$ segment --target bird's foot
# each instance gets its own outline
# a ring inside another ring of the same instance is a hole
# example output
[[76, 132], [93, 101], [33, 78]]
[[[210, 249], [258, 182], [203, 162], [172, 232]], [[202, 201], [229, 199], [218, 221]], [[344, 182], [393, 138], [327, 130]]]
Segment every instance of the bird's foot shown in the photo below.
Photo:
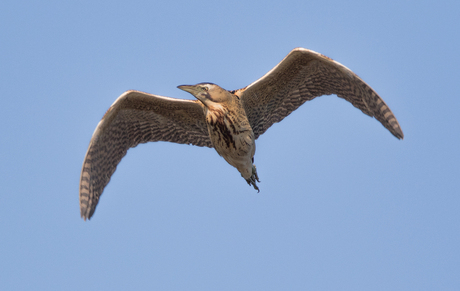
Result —
[[260, 183], [259, 176], [258, 178], [257, 171], [255, 165], [253, 165], [252, 168], [252, 174], [250, 178], [245, 180], [249, 183], [247, 184], [251, 186], [252, 185], [256, 191], [257, 190], [259, 193], [260, 191], [256, 183], [256, 181]]

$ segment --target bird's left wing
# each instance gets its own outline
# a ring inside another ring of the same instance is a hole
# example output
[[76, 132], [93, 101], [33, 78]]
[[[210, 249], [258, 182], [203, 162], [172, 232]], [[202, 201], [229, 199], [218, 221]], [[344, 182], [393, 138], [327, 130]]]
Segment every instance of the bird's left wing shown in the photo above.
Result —
[[257, 138], [267, 130], [273, 124], [282, 120], [305, 102], [313, 99], [317, 96], [334, 94], [348, 101], [367, 115], [374, 117], [398, 139], [403, 139], [403, 133], [397, 120], [389, 108], [376, 92], [360, 78], [349, 69], [337, 62], [316, 52], [302, 48], [297, 48], [292, 51], [275, 67], [264, 76], [247, 87], [233, 92], [241, 98], [249, 121]]
[[205, 122], [205, 117], [201, 106], [198, 101], [169, 98], [136, 91], [127, 91], [118, 98], [110, 108], [99, 123], [92, 136], [83, 164], [80, 181], [80, 204], [81, 216], [85, 219], [90, 218], [94, 212], [100, 196], [122, 158], [126, 155], [128, 149], [136, 146], [141, 143], [153, 141], [163, 141], [200, 146], [212, 147]]

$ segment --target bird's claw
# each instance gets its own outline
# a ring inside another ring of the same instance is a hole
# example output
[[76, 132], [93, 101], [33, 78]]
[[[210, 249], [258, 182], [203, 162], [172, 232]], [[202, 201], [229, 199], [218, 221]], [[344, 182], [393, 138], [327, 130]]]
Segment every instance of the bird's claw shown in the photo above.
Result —
[[252, 168], [252, 174], [250, 178], [246, 180], [248, 184], [249, 185], [254, 187], [254, 189], [258, 191], [258, 194], [260, 191], [256, 183], [256, 181], [260, 183], [259, 176], [258, 178], [257, 171], [255, 165], [253, 165]]

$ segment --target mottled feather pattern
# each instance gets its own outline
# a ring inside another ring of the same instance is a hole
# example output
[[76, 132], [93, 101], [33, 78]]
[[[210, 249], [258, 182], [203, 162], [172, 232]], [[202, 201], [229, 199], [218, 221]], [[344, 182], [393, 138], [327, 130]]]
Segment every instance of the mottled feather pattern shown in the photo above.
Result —
[[221, 156], [231, 165], [238, 169], [244, 178], [249, 179], [252, 175], [252, 165], [255, 148], [254, 136], [250, 124], [246, 117], [244, 109], [238, 97], [234, 95], [229, 91], [223, 90], [222, 95], [228, 97], [227, 102], [206, 110], [206, 119], [210, 136], [215, 150]]
[[[227, 150], [231, 148], [235, 149], [236, 147], [234, 138], [235, 132], [235, 128], [233, 120], [227, 121], [225, 117], [225, 112], [221, 111], [216, 111], [211, 115], [213, 116], [208, 119], [208, 123], [210, 128], [210, 132], [216, 132], [214, 141], [212, 135], [211, 138], [215, 149], [219, 147], [215, 145], [218, 144], [227, 149]], [[233, 127], [233, 131], [229, 130]]]
[[80, 190], [80, 204], [82, 217], [87, 218], [91, 217], [93, 213], [104, 188], [108, 183], [118, 164], [126, 154], [129, 148], [135, 147], [139, 144], [154, 141], [164, 141], [201, 146], [212, 147], [208, 133], [202, 108], [197, 102], [185, 100], [172, 103], [163, 101], [160, 97], [136, 91], [126, 93], [119, 98], [104, 116], [93, 135], [84, 162], [81, 175]]
[[403, 138], [403, 134], [396, 119], [388, 107], [373, 89], [347, 68], [331, 59], [314, 52], [304, 49], [295, 49], [276, 67], [260, 79], [250, 85], [244, 90], [236, 90], [243, 102], [250, 123], [257, 138], [267, 130], [273, 124], [282, 120], [305, 102], [320, 96], [334, 94], [348, 101], [367, 115], [373, 116], [394, 135], [398, 138]]
[[217, 152], [227, 160], [231, 164], [231, 159], [239, 159], [234, 152], [238, 152], [245, 155], [249, 153], [249, 152], [243, 150], [245, 144], [252, 146], [252, 143], [250, 144], [245, 141], [247, 135], [251, 135], [251, 128], [247, 119], [244, 114], [244, 110], [239, 102], [240, 101], [235, 101], [231, 106], [223, 105], [220, 110], [214, 110], [207, 116], [208, 127], [213, 145]]
[[84, 219], [91, 218], [103, 191], [119, 163], [129, 149], [141, 143], [153, 141], [163, 141], [200, 146], [213, 147], [231, 165], [238, 169], [245, 180], [257, 190], [258, 177], [254, 162], [255, 140], [273, 124], [281, 121], [305, 102], [320, 96], [334, 94], [346, 100], [365, 114], [374, 117], [398, 139], [402, 139], [404, 135], [397, 120], [389, 108], [374, 90], [349, 69], [337, 62], [316, 52], [301, 48], [292, 51], [276, 66], [261, 78], [248, 86], [237, 90], [227, 91], [212, 83], [200, 83], [196, 85], [183, 85], [178, 87], [196, 96], [196, 101], [176, 99], [134, 91], [129, 91], [121, 95], [108, 110], [94, 132], [82, 168], [80, 186], [80, 199], [81, 215]]

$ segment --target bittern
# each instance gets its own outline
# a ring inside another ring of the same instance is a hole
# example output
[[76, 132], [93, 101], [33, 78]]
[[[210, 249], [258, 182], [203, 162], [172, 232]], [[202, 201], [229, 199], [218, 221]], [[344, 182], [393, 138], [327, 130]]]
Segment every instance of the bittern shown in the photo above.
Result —
[[248, 184], [259, 190], [257, 184], [259, 180], [254, 162], [255, 140], [275, 123], [279, 122], [307, 101], [319, 96], [334, 94], [348, 101], [367, 115], [374, 117], [398, 139], [403, 139], [403, 133], [397, 120], [389, 108], [376, 92], [354, 73], [343, 65], [316, 52], [302, 48], [295, 48], [279, 64], [261, 78], [248, 86], [238, 90], [228, 91], [215, 84], [209, 83], [201, 83], [194, 85], [183, 85], [177, 87], [192, 94], [197, 100], [176, 99], [137, 91], [126, 91], [113, 103], [97, 126], [91, 139], [83, 164], [80, 181], [80, 208], [82, 218], [89, 219], [93, 215], [103, 190], [108, 183], [118, 164], [130, 148], [146, 142], [163, 141], [213, 148], [231, 165], [237, 169]]

